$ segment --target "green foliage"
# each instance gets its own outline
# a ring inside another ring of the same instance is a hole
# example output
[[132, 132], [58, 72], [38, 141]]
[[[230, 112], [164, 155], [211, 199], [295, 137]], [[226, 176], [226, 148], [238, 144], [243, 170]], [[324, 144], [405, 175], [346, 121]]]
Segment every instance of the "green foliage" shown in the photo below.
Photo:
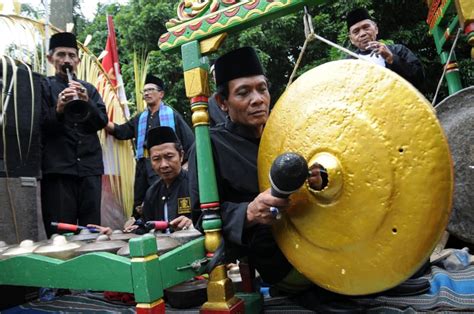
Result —
[[190, 118], [189, 103], [184, 93], [184, 85], [181, 64], [181, 57], [177, 54], [171, 55], [162, 53], [158, 47], [158, 40], [160, 35], [166, 32], [165, 22], [175, 15], [174, 5], [167, 1], [133, 0], [127, 5], [116, 4], [106, 5], [99, 4], [95, 19], [87, 25], [80, 37], [83, 40], [89, 33], [94, 37], [89, 47], [94, 54], [99, 55], [105, 48], [107, 32], [106, 14], [112, 15], [114, 20], [122, 72], [128, 97], [131, 104], [131, 112], [135, 111], [134, 77], [133, 68], [133, 53], [136, 52], [140, 55], [145, 54], [150, 54], [150, 61], [149, 68], [151, 73], [162, 78], [167, 87], [165, 98], [166, 102]]
[[86, 23], [82, 31], [77, 33], [79, 41], [83, 42], [88, 34], [92, 35], [93, 40], [89, 43], [88, 47], [97, 57], [104, 50], [107, 38], [107, 30], [106, 15], [108, 14], [115, 15], [118, 10], [118, 5], [111, 5], [105, 6], [99, 3], [97, 7], [97, 13], [93, 21]]
[[84, 15], [82, 14], [81, 7], [81, 0], [73, 0], [73, 22], [75, 26], [75, 33], [78, 34], [82, 33], [84, 28], [86, 25], [86, 21]]
[[[128, 97], [133, 102], [134, 87], [133, 74], [133, 52], [150, 54], [149, 68], [152, 73], [162, 78], [167, 86], [165, 100], [190, 120], [189, 103], [185, 96], [181, 58], [179, 53], [170, 54], [160, 51], [157, 44], [160, 35], [166, 32], [165, 23], [171, 18], [176, 17], [176, 8], [178, 1], [132, 0], [126, 5], [98, 5], [97, 14], [94, 20], [86, 25], [79, 37], [83, 40], [87, 34], [92, 34], [94, 39], [89, 48], [97, 55], [104, 49], [107, 35], [105, 17], [106, 13], [113, 15], [118, 39], [120, 60]], [[424, 65], [427, 79], [425, 87], [422, 91], [428, 99], [432, 98], [442, 72], [442, 68], [434, 44], [434, 40], [428, 33], [428, 27], [425, 21], [428, 9], [423, 1], [367, 0], [339, 0], [308, 8], [313, 17], [314, 29], [316, 33], [347, 48], [352, 49], [347, 33], [347, 29], [344, 17], [351, 9], [365, 5], [379, 25], [379, 38], [388, 42], [401, 43], [410, 48], [420, 59]], [[305, 40], [302, 11], [229, 36], [219, 50], [219, 54], [243, 46], [252, 46], [257, 49], [271, 81], [272, 99], [274, 103], [285, 88]], [[313, 67], [329, 61], [345, 58], [345, 53], [316, 40], [309, 44], [296, 75], [301, 74]], [[469, 46], [460, 43], [457, 53], [464, 85], [474, 85], [474, 65], [469, 59]], [[442, 99], [448, 94], [445, 87], [437, 99]], [[218, 55], [210, 55], [211, 62]]]
[[37, 20], [38, 20], [45, 15], [45, 11], [43, 7], [37, 7], [39, 8], [33, 7], [31, 4], [23, 3], [21, 5], [21, 15], [24, 16]]

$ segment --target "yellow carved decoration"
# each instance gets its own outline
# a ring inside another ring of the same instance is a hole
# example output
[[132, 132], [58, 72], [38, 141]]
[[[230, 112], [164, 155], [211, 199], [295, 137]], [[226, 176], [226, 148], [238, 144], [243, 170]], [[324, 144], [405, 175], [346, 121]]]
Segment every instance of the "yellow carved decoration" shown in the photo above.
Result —
[[215, 229], [211, 230], [205, 230], [205, 240], [204, 244], [207, 252], [211, 252], [211, 253], [215, 252], [220, 244], [222, 238], [221, 233], [221, 229]]
[[474, 22], [474, 1], [472, 0], [456, 0], [455, 2], [460, 22], [462, 27], [466, 27], [464, 26], [469, 23]]
[[207, 110], [207, 106], [203, 105], [199, 105], [195, 106], [192, 106], [192, 113], [193, 111], [192, 118], [192, 123], [193, 127], [195, 127], [201, 125], [209, 125], [209, 115]]
[[228, 310], [235, 304], [239, 301], [234, 295], [233, 286], [232, 281], [228, 278], [225, 265], [220, 265], [215, 267], [210, 274], [210, 278], [207, 289], [208, 301], [202, 306], [201, 310]]
[[217, 50], [221, 45], [226, 38], [227, 37], [227, 33], [222, 33], [218, 35], [201, 41], [200, 44], [200, 50], [203, 55], [217, 51]]
[[208, 81], [208, 72], [201, 68], [195, 68], [184, 72], [186, 96], [190, 98], [198, 96], [209, 96], [210, 94], [209, 86]]

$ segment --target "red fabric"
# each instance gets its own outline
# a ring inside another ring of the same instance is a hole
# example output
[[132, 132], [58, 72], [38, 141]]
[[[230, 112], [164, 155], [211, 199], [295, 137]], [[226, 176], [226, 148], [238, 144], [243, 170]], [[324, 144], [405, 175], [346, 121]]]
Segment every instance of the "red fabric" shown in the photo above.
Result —
[[[107, 15], [107, 21], [108, 35], [105, 49], [107, 53], [102, 61], [102, 66], [107, 74], [107, 75], [113, 86], [116, 90], [120, 103], [125, 104], [127, 102], [124, 85], [121, 73], [120, 66], [118, 51], [118, 47], [116, 37], [112, 16]], [[127, 117], [129, 116], [128, 107], [125, 107], [125, 114]], [[112, 117], [109, 116], [109, 120], [113, 122], [113, 113], [109, 113], [109, 115], [112, 114]]]
[[108, 74], [111, 81], [114, 87], [117, 87], [117, 73], [119, 76], [121, 71], [116, 72], [114, 66], [115, 63], [119, 64], [118, 51], [117, 47], [115, 31], [112, 16], [107, 15], [107, 19], [108, 35], [106, 44], [106, 48], [107, 54], [102, 61], [102, 65], [104, 69]]
[[130, 293], [117, 292], [109, 291], [104, 291], [104, 297], [108, 300], [114, 301], [118, 301], [128, 305], [135, 305], [136, 303], [134, 297], [134, 295]]

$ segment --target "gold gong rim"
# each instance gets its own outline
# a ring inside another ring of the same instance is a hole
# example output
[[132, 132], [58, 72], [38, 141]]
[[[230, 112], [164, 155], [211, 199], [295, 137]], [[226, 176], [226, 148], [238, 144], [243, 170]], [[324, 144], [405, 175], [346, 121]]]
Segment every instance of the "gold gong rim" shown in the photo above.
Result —
[[279, 246], [292, 265], [313, 282], [326, 289], [348, 295], [362, 295], [380, 292], [396, 286], [414, 274], [428, 258], [448, 223], [453, 193], [453, 176], [452, 163], [447, 140], [430, 104], [412, 85], [390, 70], [360, 60], [342, 60], [324, 64], [305, 73], [289, 87], [276, 104], [266, 125], [260, 146], [258, 160], [259, 184], [262, 191], [270, 187], [268, 175], [272, 162], [279, 154], [290, 151], [301, 154], [310, 163], [317, 161], [329, 169], [329, 185], [324, 191], [312, 191], [306, 185], [291, 196], [292, 204], [274, 224], [274, 235]]

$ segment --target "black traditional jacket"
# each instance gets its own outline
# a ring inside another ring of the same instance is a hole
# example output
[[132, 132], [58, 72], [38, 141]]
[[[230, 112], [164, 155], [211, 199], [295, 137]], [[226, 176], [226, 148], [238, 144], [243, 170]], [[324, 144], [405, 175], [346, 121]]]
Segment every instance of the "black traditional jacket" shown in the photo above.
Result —
[[[425, 76], [422, 64], [413, 52], [405, 46], [400, 44], [396, 44], [392, 45], [387, 45], [387, 48], [392, 52], [393, 56], [393, 64], [385, 64], [386, 68], [390, 69], [398, 74], [404, 78], [408, 81], [414, 86], [418, 89], [422, 89], [424, 85]], [[361, 54], [369, 54], [371, 51], [362, 51], [358, 49], [354, 53]], [[351, 55], [349, 58], [353, 58]]]
[[42, 79], [42, 102], [41, 119], [42, 153], [42, 169], [43, 175], [48, 174], [63, 174], [79, 176], [84, 176], [99, 175], [103, 174], [103, 168], [102, 151], [97, 132], [101, 129], [104, 128], [108, 121], [105, 104], [95, 87], [89, 83], [81, 80], [76, 80], [86, 88], [89, 98], [87, 105], [87, 119], [83, 122], [75, 122], [70, 120], [64, 113], [59, 114], [55, 111], [59, 93], [68, 87], [68, 82], [58, 75]]
[[[260, 140], [253, 137], [244, 126], [233, 123], [228, 118], [225, 124], [221, 124], [210, 130], [220, 203], [220, 212], [222, 219], [226, 258], [228, 262], [242, 256], [248, 256], [250, 261], [257, 269], [266, 283], [275, 283], [283, 279], [292, 267], [286, 259], [277, 245], [273, 237], [271, 226], [259, 224], [249, 227], [245, 226], [247, 206], [259, 193], [257, 167], [257, 158]], [[194, 146], [191, 150], [189, 162], [189, 176], [194, 225], [200, 229], [201, 217], [195, 151]]]
[[168, 189], [161, 179], [149, 187], [144, 200], [143, 211], [143, 217], [144, 221], [157, 220], [165, 220], [164, 211], [164, 205], [167, 204], [168, 212], [168, 220], [169, 222], [178, 217], [183, 215], [190, 218], [192, 213], [191, 208], [191, 204], [189, 192], [188, 177], [186, 170], [182, 170], [173, 183], [172, 183]]

